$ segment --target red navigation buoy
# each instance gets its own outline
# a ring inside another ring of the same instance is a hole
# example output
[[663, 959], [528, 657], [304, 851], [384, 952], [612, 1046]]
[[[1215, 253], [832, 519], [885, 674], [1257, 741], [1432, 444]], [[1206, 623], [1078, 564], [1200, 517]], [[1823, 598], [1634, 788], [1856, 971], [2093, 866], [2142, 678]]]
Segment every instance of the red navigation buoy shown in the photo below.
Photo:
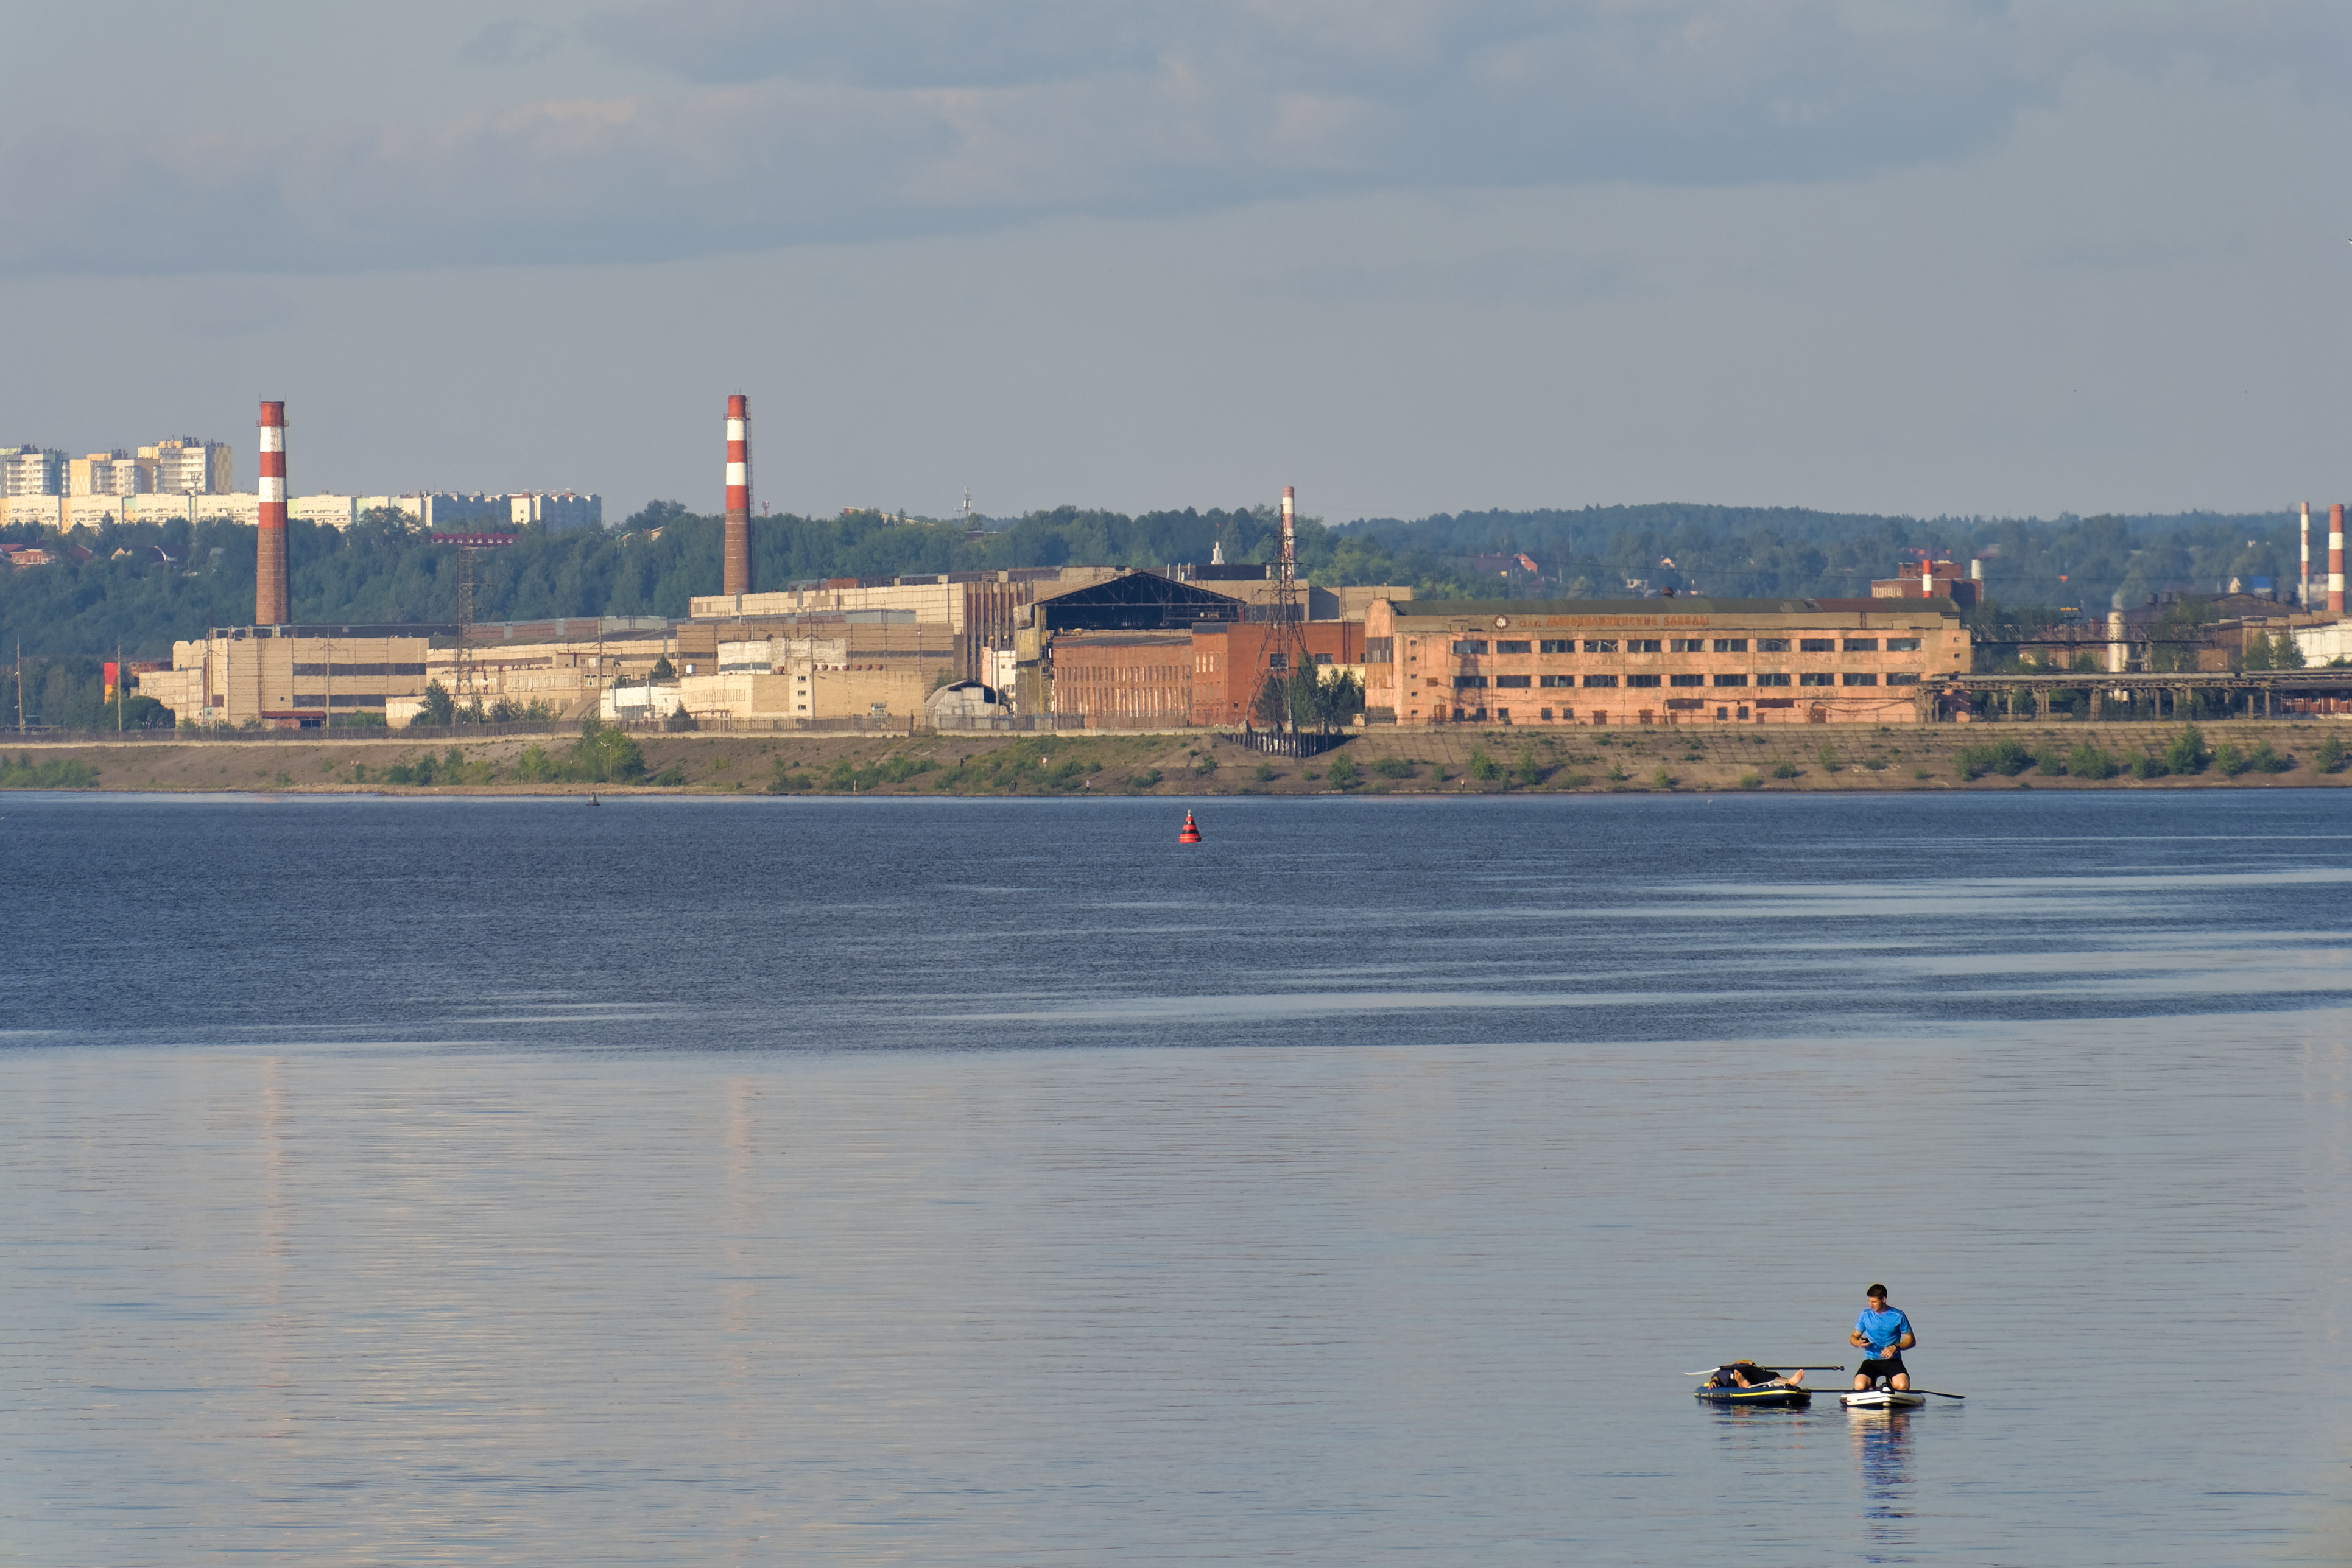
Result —
[[1192, 844], [1202, 842], [1202, 834], [1192, 812], [1188, 810], [1179, 838], [1180, 843]]

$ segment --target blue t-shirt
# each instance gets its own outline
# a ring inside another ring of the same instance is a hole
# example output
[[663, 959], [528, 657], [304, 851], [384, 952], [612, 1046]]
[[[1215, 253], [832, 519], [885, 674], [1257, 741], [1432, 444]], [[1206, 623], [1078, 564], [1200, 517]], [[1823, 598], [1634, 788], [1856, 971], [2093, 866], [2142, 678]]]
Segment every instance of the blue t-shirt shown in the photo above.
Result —
[[1882, 1358], [1895, 1354], [1895, 1348], [1906, 1333], [1915, 1333], [1910, 1322], [1901, 1310], [1889, 1306], [1884, 1311], [1864, 1310], [1858, 1316], [1854, 1331], [1864, 1336], [1874, 1357]]

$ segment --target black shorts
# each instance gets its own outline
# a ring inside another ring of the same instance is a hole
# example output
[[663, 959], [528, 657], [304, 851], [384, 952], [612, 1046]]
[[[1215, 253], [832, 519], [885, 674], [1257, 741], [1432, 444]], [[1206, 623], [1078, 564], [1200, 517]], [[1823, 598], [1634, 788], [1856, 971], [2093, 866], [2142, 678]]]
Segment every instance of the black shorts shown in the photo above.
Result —
[[1907, 1370], [1899, 1353], [1883, 1359], [1867, 1359], [1859, 1365], [1856, 1374], [1866, 1378], [1891, 1377], [1897, 1375], [1907, 1375]]

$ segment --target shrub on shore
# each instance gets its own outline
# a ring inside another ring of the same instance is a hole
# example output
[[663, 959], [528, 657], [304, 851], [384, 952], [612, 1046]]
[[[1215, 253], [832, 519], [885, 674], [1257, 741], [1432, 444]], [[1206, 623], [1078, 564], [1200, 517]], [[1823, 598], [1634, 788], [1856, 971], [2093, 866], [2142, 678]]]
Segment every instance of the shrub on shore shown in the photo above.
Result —
[[1958, 776], [1964, 780], [1972, 780], [1992, 771], [2012, 779], [2036, 763], [2034, 753], [2015, 738], [2004, 737], [1998, 740], [1960, 747], [1953, 753], [1953, 766]]
[[0, 789], [96, 789], [99, 772], [89, 763], [72, 758], [47, 758], [37, 761], [30, 752], [25, 752], [13, 763], [0, 758]]
[[2077, 743], [2065, 760], [2065, 771], [2077, 778], [2102, 780], [2114, 777], [2120, 769], [2120, 765], [2094, 742], [2086, 740]]

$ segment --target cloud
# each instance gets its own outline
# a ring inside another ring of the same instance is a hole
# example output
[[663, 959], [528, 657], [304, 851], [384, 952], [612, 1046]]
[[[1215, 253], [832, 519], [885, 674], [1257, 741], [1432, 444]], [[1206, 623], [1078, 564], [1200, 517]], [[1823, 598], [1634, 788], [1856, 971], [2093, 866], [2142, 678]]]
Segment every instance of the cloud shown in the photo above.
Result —
[[562, 41], [562, 34], [541, 25], [509, 17], [487, 24], [459, 50], [462, 56], [474, 63], [493, 66], [522, 64], [546, 56]]
[[1635, 269], [1622, 257], [1581, 255], [1523, 246], [1510, 246], [1456, 260], [1391, 265], [1328, 264], [1296, 270], [1275, 280], [1266, 292], [1321, 301], [1370, 299], [1437, 303], [1508, 304], [1518, 307], [1559, 308], [1624, 296], [1638, 287]]
[[[975, 229], [1059, 214], [1182, 214], [1275, 198], [1390, 188], [1462, 189], [1621, 182], [1691, 184], [1836, 180], [1965, 156], [2003, 139], [2022, 110], [2055, 101], [2085, 64], [2137, 72], [2274, 73], [2315, 92], [2347, 62], [2329, 10], [2315, 5], [1998, 5], [1986, 0], [652, 0], [590, 16], [580, 36], [646, 85], [637, 92], [499, 105], [422, 122], [325, 124], [278, 136], [90, 124], [36, 131], [0, 147], [13, 167], [43, 169], [61, 219], [0, 232], [0, 272], [334, 270], [423, 266], [667, 259], [782, 245]], [[462, 50], [485, 64], [520, 61], [553, 47], [545, 27], [509, 19], [484, 26]]]

